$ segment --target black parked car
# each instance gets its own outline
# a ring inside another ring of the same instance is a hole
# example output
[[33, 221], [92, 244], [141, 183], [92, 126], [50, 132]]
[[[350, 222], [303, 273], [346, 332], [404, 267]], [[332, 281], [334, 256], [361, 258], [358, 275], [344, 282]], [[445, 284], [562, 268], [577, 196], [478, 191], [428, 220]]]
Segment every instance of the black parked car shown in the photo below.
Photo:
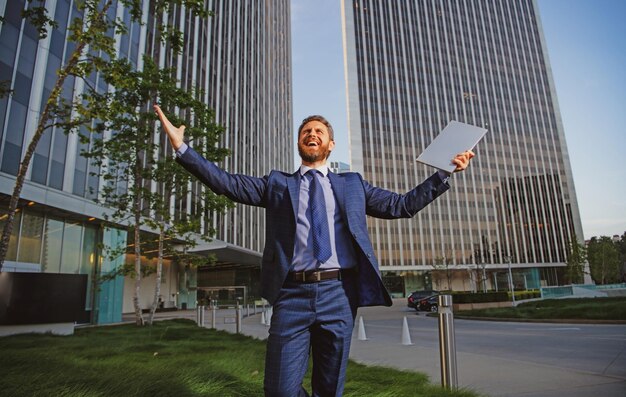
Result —
[[439, 294], [439, 291], [431, 290], [424, 290], [422, 291], [416, 291], [410, 294], [410, 295], [407, 299], [407, 306], [413, 308], [417, 310], [420, 310], [417, 306], [419, 301], [424, 298]]
[[419, 300], [417, 304], [417, 310], [423, 311], [434, 312], [438, 312], [438, 295], [433, 295]]

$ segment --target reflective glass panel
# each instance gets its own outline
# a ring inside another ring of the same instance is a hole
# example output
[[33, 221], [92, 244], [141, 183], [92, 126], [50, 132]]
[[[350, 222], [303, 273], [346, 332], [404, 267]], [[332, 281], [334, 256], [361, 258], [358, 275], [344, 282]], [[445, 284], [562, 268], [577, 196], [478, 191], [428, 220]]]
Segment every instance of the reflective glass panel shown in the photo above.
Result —
[[58, 273], [60, 269], [61, 250], [63, 238], [63, 222], [52, 218], [47, 218], [45, 224], [42, 257], [42, 266], [44, 272], [54, 273]]
[[[14, 219], [13, 228], [5, 260], [10, 261], [15, 261], [17, 254], [17, 246], [20, 227], [21, 221], [21, 212], [15, 213]], [[6, 222], [5, 220], [7, 217], [5, 213], [0, 216], [0, 230], [3, 230]]]
[[61, 262], [60, 273], [78, 273], [80, 268], [81, 246], [82, 225], [75, 223], [65, 223], [65, 231], [63, 237], [63, 242]]
[[43, 216], [29, 213], [24, 213], [21, 229], [18, 262], [36, 263], [40, 264], [40, 257], [42, 242], [42, 234], [44, 222]]
[[84, 228], [81, 263], [79, 274], [88, 274], [86, 302], [86, 309], [89, 310], [92, 308], [92, 300], [90, 299], [91, 295], [94, 271], [97, 258], [97, 228], [89, 226], [85, 226]]

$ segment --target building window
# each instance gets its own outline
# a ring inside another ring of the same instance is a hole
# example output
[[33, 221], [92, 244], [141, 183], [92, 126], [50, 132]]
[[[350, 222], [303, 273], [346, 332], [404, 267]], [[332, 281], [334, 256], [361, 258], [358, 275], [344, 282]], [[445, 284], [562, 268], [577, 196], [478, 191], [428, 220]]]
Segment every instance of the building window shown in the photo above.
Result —
[[63, 235], [61, 260], [60, 273], [75, 274], [79, 272], [80, 266], [81, 248], [82, 226], [77, 223], [70, 223], [66, 222]]
[[[17, 256], [18, 237], [20, 229], [21, 221], [21, 212], [15, 213], [12, 233], [10, 239], [9, 244], [5, 258], [6, 261], [15, 261]], [[6, 216], [8, 215], [4, 214], [0, 218], [0, 227], [4, 228]]]
[[51, 218], [47, 218], [45, 224], [43, 244], [42, 263], [42, 271], [50, 273], [58, 273], [60, 269], [61, 253], [63, 238], [63, 221]]
[[42, 234], [44, 222], [43, 216], [30, 213], [24, 213], [21, 228], [19, 247], [18, 262], [33, 263], [40, 264], [40, 259], [42, 240]]

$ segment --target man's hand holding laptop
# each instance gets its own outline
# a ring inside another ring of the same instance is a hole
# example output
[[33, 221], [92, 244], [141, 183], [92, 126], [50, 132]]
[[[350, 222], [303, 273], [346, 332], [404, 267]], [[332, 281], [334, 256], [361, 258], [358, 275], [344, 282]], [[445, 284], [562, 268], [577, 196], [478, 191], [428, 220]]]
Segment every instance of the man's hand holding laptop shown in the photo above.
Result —
[[475, 153], [471, 150], [469, 150], [462, 153], [457, 154], [453, 160], [452, 158], [452, 163], [456, 164], [456, 168], [453, 172], [457, 172], [465, 170], [468, 166], [470, 161], [475, 155]]

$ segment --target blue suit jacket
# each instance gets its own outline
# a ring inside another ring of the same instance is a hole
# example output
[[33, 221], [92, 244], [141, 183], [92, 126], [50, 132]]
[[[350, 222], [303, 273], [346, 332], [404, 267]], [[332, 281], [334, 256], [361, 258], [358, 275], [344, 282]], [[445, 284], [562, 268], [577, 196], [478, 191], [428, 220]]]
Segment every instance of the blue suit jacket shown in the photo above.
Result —
[[[292, 263], [296, 231], [296, 223], [300, 179], [298, 172], [291, 174], [275, 171], [261, 178], [227, 173], [195, 152], [191, 147], [176, 160], [186, 169], [217, 194], [225, 195], [235, 202], [266, 208], [266, 240], [262, 259], [261, 280], [261, 292], [263, 297], [274, 304]], [[359, 306], [391, 305], [392, 301], [382, 282], [378, 264], [368, 234], [365, 215], [388, 219], [411, 217], [444, 192], [449, 189], [446, 175], [439, 171], [412, 190], [405, 194], [399, 194], [371, 186], [359, 173], [349, 173], [335, 174], [331, 172], [328, 175], [341, 215], [346, 221], [354, 242], [357, 257]]]

